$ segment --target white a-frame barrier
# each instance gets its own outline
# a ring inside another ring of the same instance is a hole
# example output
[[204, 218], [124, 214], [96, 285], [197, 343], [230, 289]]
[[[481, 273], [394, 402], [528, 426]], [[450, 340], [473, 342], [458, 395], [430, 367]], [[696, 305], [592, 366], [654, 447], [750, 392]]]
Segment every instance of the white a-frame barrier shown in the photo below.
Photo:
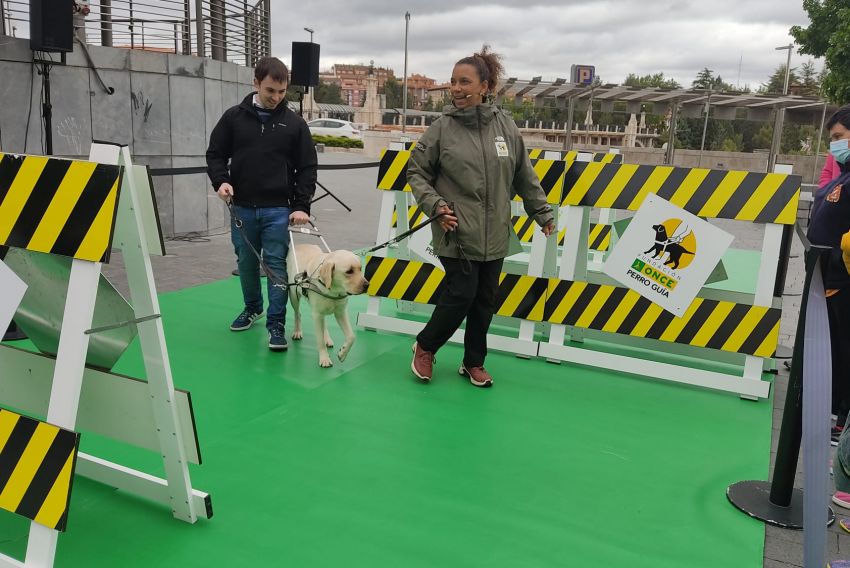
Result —
[[[116, 220], [114, 245], [122, 250], [136, 320], [127, 323], [138, 327], [147, 383], [86, 367], [86, 358], [91, 335], [99, 330], [91, 329], [102, 263], [76, 259], [72, 260], [56, 359], [0, 345], [0, 364], [4, 369], [3, 376], [33, 379], [32, 385], [44, 384], [41, 374], [52, 373], [46, 413], [46, 422], [71, 430], [78, 424], [81, 394], [96, 392], [91, 398], [108, 397], [110, 393], [123, 393], [134, 396], [133, 403], [149, 401], [151, 429], [156, 429], [156, 440], [151, 440], [151, 432], [118, 434], [117, 439], [132, 440], [141, 446], [161, 452], [167, 476], [163, 479], [82, 452], [78, 454], [76, 473], [171, 507], [174, 517], [190, 523], [212, 516], [210, 495], [192, 488], [188, 467], [189, 462], [200, 463], [189, 396], [174, 387], [149, 255], [149, 243], [156, 240], [145, 231], [150, 225], [150, 205], [140, 185], [149, 179], [145, 168], [132, 165], [128, 147], [93, 143], [90, 158], [93, 162], [118, 165], [124, 168]], [[49, 568], [53, 566], [59, 532], [34, 522], [30, 526], [26, 556], [23, 562], [0, 554], [0, 567], [31, 568]], [[21, 392], [31, 387], [19, 381], [11, 385], [3, 384], [5, 394], [14, 392], [15, 401], [28, 401], [39, 407], [39, 394]], [[89, 423], [98, 423], [98, 419], [88, 415]], [[140, 412], [140, 421], [144, 423], [145, 413]]]

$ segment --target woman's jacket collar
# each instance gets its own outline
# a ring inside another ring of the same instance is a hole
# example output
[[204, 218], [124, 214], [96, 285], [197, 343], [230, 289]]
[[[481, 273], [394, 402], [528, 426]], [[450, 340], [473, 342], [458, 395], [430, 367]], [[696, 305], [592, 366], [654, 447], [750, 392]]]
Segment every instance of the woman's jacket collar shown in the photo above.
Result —
[[458, 108], [453, 105], [446, 105], [443, 110], [443, 115], [448, 116], [453, 118], [465, 126], [473, 128], [477, 128], [478, 124], [486, 125], [495, 118], [495, 117], [501, 110], [489, 103], [482, 103], [476, 106], [462, 109]]

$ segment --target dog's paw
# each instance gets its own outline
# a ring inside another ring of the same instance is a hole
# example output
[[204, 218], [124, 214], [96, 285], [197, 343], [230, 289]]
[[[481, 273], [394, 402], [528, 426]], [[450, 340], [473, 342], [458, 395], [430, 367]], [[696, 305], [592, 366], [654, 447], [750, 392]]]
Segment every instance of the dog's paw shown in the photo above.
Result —
[[303, 338], [303, 334], [301, 330], [297, 330], [293, 332], [292, 337], [293, 340], [300, 340]]
[[333, 364], [330, 358], [328, 357], [320, 357], [319, 359], [319, 363], [320, 367], [324, 368], [328, 368], [333, 366]]
[[335, 347], [334, 346], [334, 344], [333, 340], [329, 339], [328, 338], [325, 342], [326, 347], [331, 348]]
[[344, 345], [338, 352], [337, 355], [340, 362], [343, 362], [346, 358], [350, 350], [350, 348], [349, 347]]

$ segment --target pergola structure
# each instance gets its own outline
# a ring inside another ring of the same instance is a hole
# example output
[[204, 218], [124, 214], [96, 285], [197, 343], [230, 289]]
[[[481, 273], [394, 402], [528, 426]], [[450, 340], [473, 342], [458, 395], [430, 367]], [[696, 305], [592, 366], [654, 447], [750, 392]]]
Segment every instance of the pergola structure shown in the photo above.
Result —
[[539, 78], [528, 80], [509, 78], [497, 92], [497, 102], [513, 97], [518, 103], [531, 98], [539, 108], [545, 105], [568, 109], [564, 149], [570, 149], [573, 117], [577, 102], [586, 100], [585, 108], [594, 100], [601, 101], [602, 111], [611, 112], [615, 102], [626, 103], [628, 113], [640, 113], [643, 104], [668, 105], [671, 124], [665, 162], [672, 165], [675, 148], [674, 139], [679, 113], [687, 117], [701, 117], [707, 108], [713, 108], [712, 116], [719, 119], [732, 120], [740, 117], [738, 109], [745, 109], [747, 120], [767, 121], [774, 120], [774, 135], [770, 150], [769, 167], [773, 167], [778, 150], [785, 114], [794, 122], [823, 126], [823, 121], [830, 106], [828, 102], [815, 97], [749, 93], [735, 93], [698, 89], [675, 89], [634, 87], [610, 84], [594, 86], [571, 83], [564, 79], [544, 81]]

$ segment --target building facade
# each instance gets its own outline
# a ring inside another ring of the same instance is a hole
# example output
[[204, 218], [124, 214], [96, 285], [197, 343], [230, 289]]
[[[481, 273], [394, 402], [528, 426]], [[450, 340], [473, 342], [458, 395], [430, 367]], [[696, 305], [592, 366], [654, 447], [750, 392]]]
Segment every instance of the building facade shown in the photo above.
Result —
[[382, 89], [387, 79], [395, 77], [392, 69], [367, 65], [343, 64], [334, 64], [329, 72], [321, 73], [319, 78], [321, 82], [339, 85], [342, 98], [345, 104], [352, 106], [363, 106], [366, 100], [367, 86], [367, 79], [371, 71], [377, 79], [378, 90]]
[[414, 102], [414, 108], [420, 109], [426, 105], [429, 99], [429, 91], [437, 85], [436, 80], [420, 74], [411, 74], [407, 80], [408, 95]]

